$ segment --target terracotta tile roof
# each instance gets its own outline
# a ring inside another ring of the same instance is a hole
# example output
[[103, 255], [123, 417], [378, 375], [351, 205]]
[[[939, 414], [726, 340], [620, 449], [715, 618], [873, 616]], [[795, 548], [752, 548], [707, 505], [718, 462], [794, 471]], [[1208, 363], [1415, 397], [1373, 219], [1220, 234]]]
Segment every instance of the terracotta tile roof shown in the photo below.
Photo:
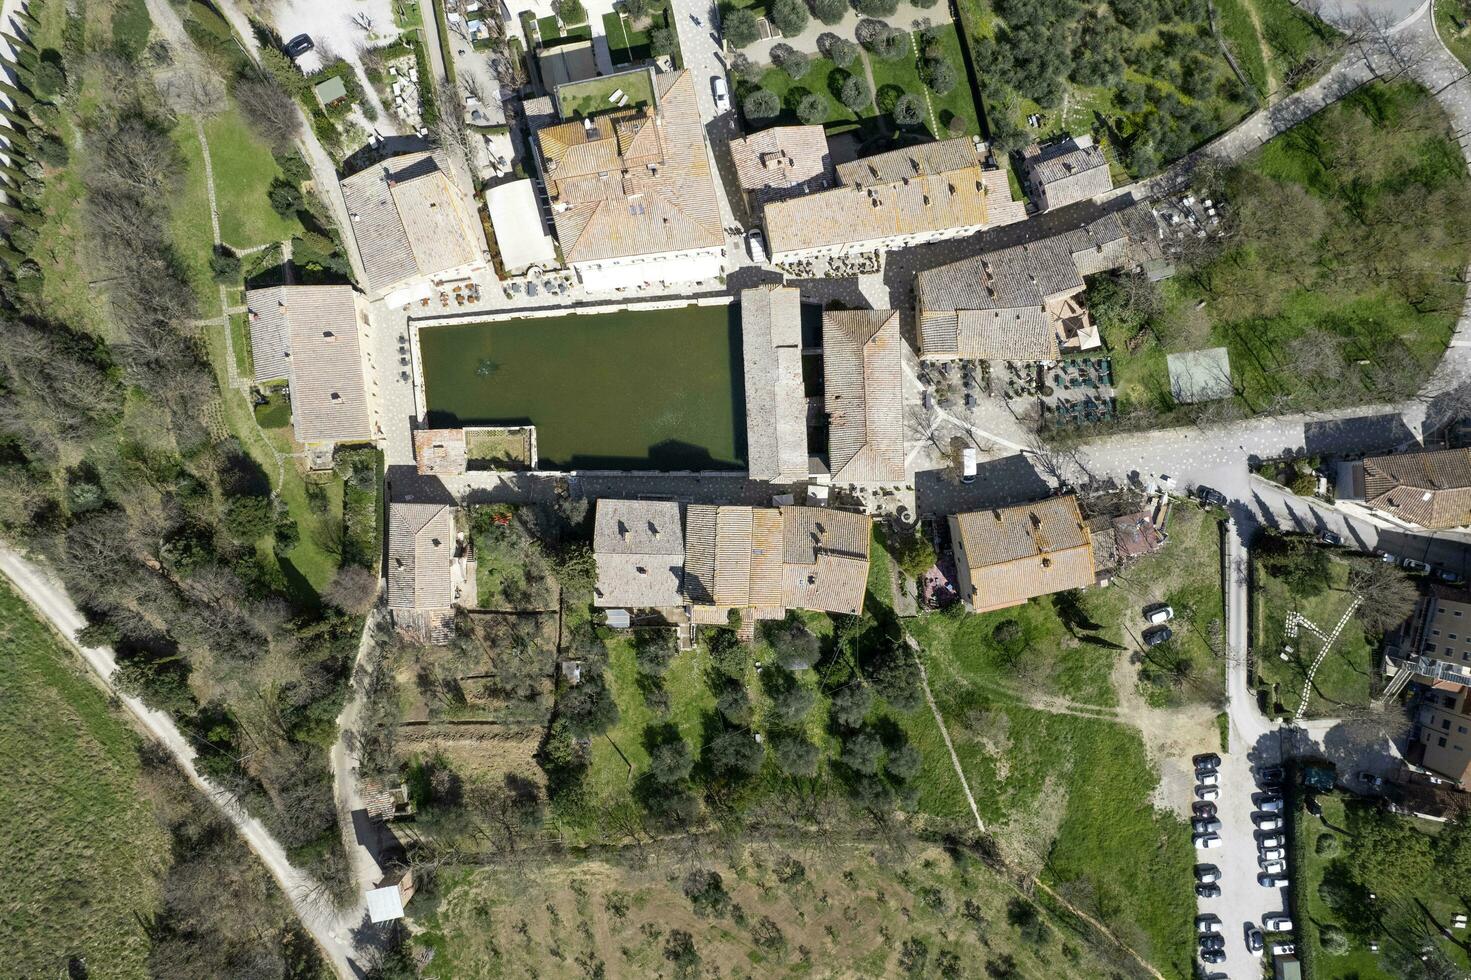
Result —
[[431, 276], [481, 261], [483, 232], [447, 172], [447, 163], [436, 153], [424, 152], [395, 156], [341, 180], [341, 188], [370, 290], [377, 293], [417, 276]]
[[729, 147], [741, 186], [760, 203], [829, 188], [833, 182], [833, 169], [823, 126], [777, 126], [729, 142]]
[[544, 128], [537, 133], [559, 244], [568, 263], [719, 247], [725, 242], [692, 78], [688, 71], [656, 75], [658, 109], [639, 109]]
[[[303, 443], [357, 441], [372, 438], [367, 396], [358, 295], [350, 285], [282, 286], [246, 291], [246, 304], [251, 312], [253, 351], [255, 344], [257, 319], [271, 325], [260, 332], [273, 346], [266, 351], [270, 357], [287, 366], [286, 375], [291, 383], [292, 426], [297, 440]], [[286, 349], [276, 346], [284, 334]]]
[[950, 520], [952, 537], [964, 581], [968, 578], [971, 594], [964, 597], [977, 612], [1016, 604], [1036, 596], [1092, 585], [1096, 577], [1090, 533], [1082, 520], [1075, 497], [1069, 495], [1008, 508], [954, 515]]
[[1436, 529], [1471, 525], [1471, 449], [1462, 449], [1414, 452], [1367, 458], [1362, 461], [1365, 503], [1420, 526]]
[[453, 601], [452, 567], [455, 553], [455, 532], [452, 507], [444, 503], [394, 502], [389, 505], [388, 605], [390, 609], [421, 611], [449, 609]]
[[808, 477], [807, 402], [802, 372], [801, 303], [799, 289], [769, 285], [741, 291], [740, 302], [746, 401], [747, 447], [748, 470], [753, 479], [788, 484]]
[[1058, 208], [1078, 201], [1089, 200], [1112, 189], [1112, 181], [1106, 157], [1097, 145], [1078, 146], [1071, 143], [1072, 148], [1049, 154], [1040, 150], [1024, 155], [1024, 163], [1031, 181], [1041, 197], [1046, 208]]
[[967, 136], [902, 148], [854, 160], [837, 166], [836, 170], [839, 181], [844, 185], [870, 186], [926, 176], [934, 176], [981, 165], [981, 161], [974, 140]]
[[685, 546], [679, 503], [674, 502], [601, 499], [597, 502], [594, 535], [595, 560], [597, 567], [595, 606], [615, 608], [669, 608], [683, 605], [682, 589]]
[[902, 343], [897, 310], [826, 311], [823, 321], [824, 406], [829, 420], [829, 461], [833, 482], [902, 483], [906, 480], [903, 432], [902, 373]]

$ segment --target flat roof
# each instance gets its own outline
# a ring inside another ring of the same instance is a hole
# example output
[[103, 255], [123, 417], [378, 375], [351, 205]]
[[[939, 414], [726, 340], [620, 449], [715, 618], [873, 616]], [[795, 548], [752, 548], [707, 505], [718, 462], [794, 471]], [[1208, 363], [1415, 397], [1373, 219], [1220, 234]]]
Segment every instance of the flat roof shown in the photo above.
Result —
[[316, 84], [314, 88], [317, 96], [323, 105], [327, 105], [347, 96], [347, 88], [342, 78], [335, 75]]
[[494, 186], [485, 191], [485, 200], [505, 271], [514, 275], [533, 265], [556, 265], [556, 245], [545, 229], [533, 182], [528, 178]]

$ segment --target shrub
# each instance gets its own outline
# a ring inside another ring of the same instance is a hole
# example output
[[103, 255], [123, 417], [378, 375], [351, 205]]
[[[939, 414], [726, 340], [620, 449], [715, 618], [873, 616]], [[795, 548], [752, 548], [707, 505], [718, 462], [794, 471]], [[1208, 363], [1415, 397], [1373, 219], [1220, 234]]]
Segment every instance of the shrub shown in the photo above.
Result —
[[909, 93], [905, 93], [896, 101], [893, 111], [893, 117], [896, 123], [901, 126], [916, 126], [922, 121], [924, 114], [924, 106], [917, 97]]
[[871, 103], [872, 98], [866, 78], [860, 75], [852, 75], [841, 83], [839, 98], [842, 104], [855, 112], [861, 111]]
[[774, 0], [769, 9], [771, 20], [784, 36], [791, 37], [801, 34], [808, 24], [808, 10], [803, 0]]
[[811, 0], [810, 7], [812, 15], [824, 24], [831, 25], [839, 23], [847, 14], [849, 7], [846, 0]]
[[808, 125], [816, 125], [827, 121], [829, 114], [829, 104], [823, 97], [814, 93], [810, 93], [801, 98], [796, 107], [796, 114], [801, 122]]
[[[67, 78], [60, 55], [54, 52], [45, 52], [33, 76], [32, 82], [37, 95], [50, 99], [64, 93], [67, 85]], [[48, 58], [46, 54], [56, 54], [55, 58]]]
[[301, 191], [296, 185], [279, 179], [272, 184], [268, 193], [271, 206], [276, 213], [283, 217], [290, 217], [304, 208], [305, 201]]
[[654, 28], [649, 32], [650, 50], [653, 55], [672, 55], [676, 48], [675, 33], [667, 28]]
[[1320, 926], [1319, 935], [1319, 941], [1325, 953], [1335, 956], [1347, 954], [1349, 947], [1348, 937], [1341, 927], [1331, 924]]
[[222, 246], [216, 246], [210, 260], [210, 267], [213, 279], [216, 283], [225, 284], [231, 284], [239, 281], [241, 274], [241, 262], [238, 256], [228, 249]]
[[284, 179], [293, 183], [299, 184], [311, 178], [311, 168], [299, 153], [293, 151], [276, 155], [275, 159]]
[[856, 5], [860, 13], [868, 17], [881, 18], [893, 15], [897, 10], [899, 0], [857, 0]]
[[69, 161], [69, 153], [65, 144], [59, 139], [48, 134], [37, 141], [35, 148], [38, 158], [46, 165], [55, 168], [64, 167]]
[[10, 229], [8, 234], [11, 245], [18, 252], [28, 254], [34, 249], [39, 239], [38, 233], [32, 228], [23, 224], [17, 224]]
[[752, 11], [746, 8], [725, 9], [722, 20], [722, 33], [725, 40], [734, 48], [738, 49], [746, 47], [755, 42], [759, 35], [756, 17]]
[[574, 25], [585, 23], [587, 19], [587, 13], [580, 0], [557, 0], [555, 7], [558, 18], [565, 24]]
[[770, 53], [772, 62], [778, 66], [790, 77], [795, 80], [799, 79], [806, 75], [810, 67], [810, 59], [805, 53], [795, 50], [789, 45], [782, 43], [773, 46]]
[[946, 94], [954, 89], [958, 80], [957, 73], [953, 65], [947, 60], [939, 58], [928, 58], [922, 64], [920, 70], [921, 76], [928, 86], [936, 93], [942, 95]]
[[1331, 832], [1326, 832], [1319, 835], [1315, 843], [1315, 853], [1320, 856], [1330, 856], [1338, 854], [1341, 849], [1341, 842], [1337, 835]]
[[895, 535], [887, 542], [888, 547], [902, 571], [911, 578], [917, 578], [934, 565], [936, 558], [935, 549], [927, 536], [920, 532]]
[[847, 68], [853, 65], [858, 59], [860, 51], [858, 44], [828, 32], [819, 36], [817, 42], [820, 52], [840, 68]]
[[269, 497], [255, 495], [230, 497], [225, 506], [223, 521], [225, 529], [238, 541], [243, 543], [255, 541], [269, 533], [273, 533], [275, 528], [274, 509]]
[[764, 88], [757, 88], [745, 97], [742, 106], [743, 112], [747, 119], [754, 123], [764, 122], [776, 117], [781, 109], [780, 101], [775, 94]]

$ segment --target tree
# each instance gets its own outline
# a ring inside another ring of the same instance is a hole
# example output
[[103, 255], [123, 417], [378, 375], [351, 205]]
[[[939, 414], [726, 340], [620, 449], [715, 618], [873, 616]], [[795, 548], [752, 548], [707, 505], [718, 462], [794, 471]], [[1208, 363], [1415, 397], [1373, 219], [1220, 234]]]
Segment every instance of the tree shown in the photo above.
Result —
[[909, 52], [908, 35], [882, 21], [873, 19], [860, 20], [856, 30], [856, 35], [860, 44], [883, 60], [897, 60]]
[[763, 671], [761, 681], [771, 705], [771, 715], [778, 727], [797, 727], [815, 703], [815, 696], [812, 690], [801, 683], [795, 674], [779, 666], [772, 666]]
[[884, 767], [886, 774], [898, 782], [907, 783], [922, 769], [923, 760], [921, 754], [914, 746], [906, 742], [889, 750], [886, 756]]
[[223, 523], [227, 531], [238, 541], [245, 543], [256, 541], [273, 531], [275, 524], [274, 508], [270, 497], [254, 495], [242, 495], [229, 498], [226, 502]]
[[858, 11], [866, 17], [883, 18], [893, 15], [898, 9], [898, 0], [857, 0], [856, 5]]
[[781, 109], [780, 100], [775, 94], [764, 88], [757, 88], [746, 96], [742, 105], [743, 113], [751, 123], [761, 123], [776, 117]]
[[750, 732], [728, 727], [706, 745], [706, 754], [711, 768], [716, 774], [732, 778], [746, 778], [759, 772], [764, 755], [762, 747]]
[[846, 15], [849, 8], [847, 0], [810, 0], [811, 13], [825, 25], [833, 25], [841, 22]]
[[791, 776], [809, 778], [816, 774], [819, 760], [819, 752], [816, 746], [799, 732], [783, 731], [772, 734], [770, 741], [772, 755], [781, 770]]
[[353, 615], [364, 615], [376, 600], [380, 578], [372, 571], [360, 565], [350, 564], [339, 569], [323, 593], [323, 598], [331, 604]]
[[852, 730], [861, 727], [873, 705], [873, 692], [861, 679], [856, 677], [848, 683], [832, 692], [830, 699], [829, 717], [839, 728]]
[[883, 744], [877, 735], [867, 730], [861, 730], [854, 733], [844, 740], [839, 756], [839, 761], [851, 771], [865, 775], [874, 775], [878, 773], [883, 753]]
[[271, 186], [268, 193], [269, 200], [272, 208], [277, 214], [283, 217], [291, 217], [305, 208], [305, 202], [301, 190], [295, 185], [278, 179]]
[[1431, 874], [1435, 860], [1430, 838], [1416, 829], [1410, 821], [1384, 811], [1374, 810], [1359, 813], [1354, 835], [1349, 838], [1349, 852], [1345, 859], [1351, 876], [1362, 887], [1377, 894], [1394, 898], [1408, 898], [1418, 894]]
[[555, 7], [558, 18], [565, 24], [572, 25], [583, 24], [587, 19], [587, 13], [580, 0], [557, 0]]
[[604, 733], [617, 722], [619, 715], [618, 709], [601, 670], [589, 664], [584, 666], [580, 681], [562, 691], [557, 701], [557, 713], [566, 723], [570, 732], [575, 736], [586, 738]]
[[801, 34], [806, 28], [808, 21], [808, 10], [803, 0], [774, 0], [769, 9], [771, 20], [785, 37], [793, 37]]
[[902, 637], [880, 637], [875, 642], [871, 633], [863, 650], [862, 667], [865, 676], [889, 705], [901, 711], [907, 711], [918, 707], [921, 699], [920, 676], [917, 662]]
[[796, 114], [801, 122], [808, 125], [821, 124], [827, 120], [829, 113], [829, 106], [827, 100], [815, 93], [809, 93], [800, 99], [796, 108]]
[[636, 669], [640, 675], [648, 677], [663, 677], [676, 653], [674, 636], [669, 630], [641, 630], [635, 637], [635, 657]]
[[773, 63], [777, 65], [790, 77], [795, 80], [799, 79], [806, 75], [810, 68], [810, 60], [806, 54], [796, 50], [783, 42], [772, 47], [770, 54]]
[[949, 61], [942, 58], [926, 58], [921, 64], [920, 69], [921, 77], [934, 92], [940, 95], [946, 94], [954, 89], [957, 83], [957, 74], [955, 69]]
[[1420, 595], [1413, 582], [1395, 564], [1365, 557], [1351, 559], [1348, 587], [1361, 601], [1355, 613], [1367, 632], [1381, 635], [1403, 623], [1413, 611]]
[[621, 0], [621, 8], [624, 14], [632, 20], [638, 21], [648, 13], [648, 0]]
[[840, 88], [839, 98], [843, 105], [856, 113], [861, 111], [870, 105], [872, 101], [872, 96], [865, 77], [854, 74], [844, 80]]
[[676, 36], [674, 31], [663, 27], [655, 27], [650, 30], [649, 34], [651, 55], [660, 56], [672, 55], [676, 49]]
[[1444, 881], [1464, 881], [1466, 874], [1471, 873], [1471, 819], [1465, 811], [1461, 811], [1445, 825], [1435, 839], [1434, 847], [1437, 870]]
[[232, 94], [251, 128], [276, 152], [284, 154], [292, 149], [300, 133], [300, 112], [290, 93], [271, 75], [251, 75], [242, 77], [233, 85]]
[[919, 578], [935, 564], [936, 554], [930, 539], [921, 532], [894, 535], [887, 543], [889, 548], [901, 570], [910, 578]]
[[924, 118], [924, 107], [919, 98], [910, 93], [904, 93], [895, 103], [892, 115], [897, 125], [904, 126], [917, 126]]
[[689, 747], [674, 729], [672, 734], [655, 746], [650, 752], [649, 775], [660, 784], [665, 785], [680, 783], [688, 779], [693, 768], [693, 758]]
[[759, 36], [757, 20], [753, 12], [748, 8], [727, 8], [722, 11], [722, 33], [724, 40], [736, 49], [744, 48], [755, 42]]
[[1257, 551], [1262, 567], [1272, 575], [1282, 581], [1293, 595], [1306, 598], [1318, 595], [1330, 588], [1333, 582], [1332, 559], [1325, 549], [1317, 547], [1310, 539], [1299, 536], [1289, 537], [1268, 533], [1258, 542]]
[[221, 284], [230, 284], [239, 282], [241, 272], [241, 263], [239, 258], [234, 252], [223, 246], [216, 246], [210, 260], [210, 268], [214, 281]]
[[716, 700], [717, 710], [726, 723], [738, 726], [748, 726], [752, 719], [752, 706], [749, 695], [744, 685], [736, 678], [725, 678]]
[[840, 68], [849, 68], [856, 62], [860, 53], [860, 49], [858, 45], [831, 32], [825, 32], [817, 38], [818, 51]]

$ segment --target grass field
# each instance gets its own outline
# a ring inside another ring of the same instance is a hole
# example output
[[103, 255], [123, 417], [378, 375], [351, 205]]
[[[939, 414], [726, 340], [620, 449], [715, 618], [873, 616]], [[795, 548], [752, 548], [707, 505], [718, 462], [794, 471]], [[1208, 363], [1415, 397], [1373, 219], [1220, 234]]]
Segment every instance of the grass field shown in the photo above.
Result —
[[853, 71], [839, 68], [829, 59], [813, 56], [807, 72], [800, 80], [793, 80], [785, 71], [773, 67], [763, 74], [760, 85], [775, 94], [781, 102], [782, 112], [770, 125], [794, 125], [800, 123], [794, 110], [802, 98], [810, 92], [826, 98], [829, 113], [823, 124], [859, 122], [860, 116], [840, 103], [837, 93], [846, 79], [861, 69], [861, 64], [855, 64]]
[[935, 115], [934, 119], [929, 122], [932, 134], [938, 139], [948, 138], [951, 134], [950, 128], [953, 119], [960, 119], [963, 128], [961, 132], [968, 135], [980, 135], [977, 107], [965, 73], [959, 33], [955, 23], [944, 23], [933, 28], [945, 59], [955, 68], [958, 78], [956, 86], [948, 93], [942, 96], [926, 90]]
[[1269, 74], [1265, 53], [1249, 9], [1252, 0], [1217, 0], [1215, 5], [1221, 30], [1238, 63], [1260, 95], [1264, 95], [1272, 89], [1273, 76]]
[[220, 216], [221, 236], [226, 244], [238, 248], [247, 248], [285, 240], [303, 231], [296, 217], [283, 218], [270, 207], [268, 193], [273, 182], [281, 176], [281, 172], [268, 148], [256, 138], [237, 110], [208, 119], [204, 126], [210, 149]]
[[1471, 69], [1471, 13], [1461, 0], [1435, 0], [1434, 5], [1435, 25], [1441, 39], [1452, 53], [1467, 67]]
[[[1444, 351], [1463, 297], [1455, 277], [1471, 255], [1471, 248], [1449, 217], [1471, 198], [1471, 185], [1440, 110], [1412, 86], [1375, 84], [1266, 144], [1226, 183], [1243, 220], [1231, 247], [1162, 285], [1162, 310], [1152, 317], [1143, 345], [1125, 353], [1137, 326], [1100, 317], [1114, 361], [1121, 408], [1169, 414], [1177, 408], [1170, 394], [1165, 354], [1215, 345], [1228, 347], [1240, 408], [1249, 414], [1268, 405], [1304, 409], [1403, 397], [1417, 388]], [[1444, 203], [1421, 212], [1406, 205], [1429, 198]], [[1407, 280], [1396, 270], [1413, 267], [1427, 271]], [[1341, 250], [1335, 242], [1361, 242], [1364, 248]], [[1394, 254], [1393, 270], [1380, 260]], [[1301, 352], [1327, 355], [1305, 360]]]
[[605, 13], [602, 18], [604, 34], [607, 38], [612, 61], [616, 65], [629, 64], [647, 59], [650, 55], [649, 39], [647, 32], [635, 29], [626, 17], [617, 11]]
[[[1283, 629], [1287, 614], [1294, 609], [1327, 633], [1332, 631], [1352, 601], [1346, 589], [1349, 567], [1345, 562], [1336, 559], [1331, 562], [1333, 587], [1319, 595], [1304, 599], [1292, 596], [1286, 585], [1258, 564], [1255, 570], [1254, 602], [1258, 632], [1256, 644], [1259, 678], [1269, 687], [1276, 687], [1275, 701], [1294, 714], [1301, 704], [1303, 684], [1310, 666], [1322, 650], [1321, 638], [1306, 630], [1300, 631], [1297, 640], [1286, 639]], [[1358, 620], [1350, 618], [1314, 677], [1307, 717], [1337, 717], [1346, 707], [1364, 706], [1370, 702], [1373, 651]], [[1294, 649], [1286, 662], [1278, 656], [1289, 643]]]
[[0, 906], [0, 946], [8, 950], [6, 972], [15, 976], [66, 977], [68, 961], [84, 960], [93, 976], [144, 977], [149, 942], [142, 927], [155, 910], [168, 842], [153, 818], [148, 801], [139, 795], [137, 737], [109, 712], [104, 695], [84, 678], [74, 654], [41, 623], [4, 580], [0, 581], [0, 689], [5, 690], [5, 710], [0, 711], [0, 742], [8, 759], [0, 802], [0, 837], [15, 881]]
[[621, 91], [629, 98], [628, 107], [643, 105], [653, 105], [654, 98], [652, 85], [648, 71], [642, 70], [567, 84], [558, 89], [558, 102], [563, 118], [584, 117], [617, 110], [619, 106], [609, 101], [609, 97], [616, 91]]
[[[441, 880], [442, 897], [418, 942], [433, 949], [442, 974], [462, 976], [664, 976], [791, 977], [841, 975], [861, 977], [1037, 976], [1108, 976], [1113, 964], [1101, 958], [1111, 951], [1019, 898], [1005, 878], [966, 852], [917, 843], [875, 861], [872, 844], [761, 842], [676, 856], [674, 847], [643, 850], [646, 863], [636, 868], [621, 864], [616, 856], [571, 863], [544, 862], [512, 879], [496, 869], [455, 871]], [[697, 910], [683, 886], [694, 867], [719, 874], [718, 898]], [[691, 939], [682, 956], [679, 936]]]
[[218, 289], [212, 278], [209, 263], [213, 253], [213, 232], [202, 152], [192, 121], [186, 119], [176, 126], [172, 134], [186, 164], [186, 168], [179, 193], [172, 202], [171, 217], [176, 250], [199, 299], [201, 317], [210, 319], [222, 314]]

